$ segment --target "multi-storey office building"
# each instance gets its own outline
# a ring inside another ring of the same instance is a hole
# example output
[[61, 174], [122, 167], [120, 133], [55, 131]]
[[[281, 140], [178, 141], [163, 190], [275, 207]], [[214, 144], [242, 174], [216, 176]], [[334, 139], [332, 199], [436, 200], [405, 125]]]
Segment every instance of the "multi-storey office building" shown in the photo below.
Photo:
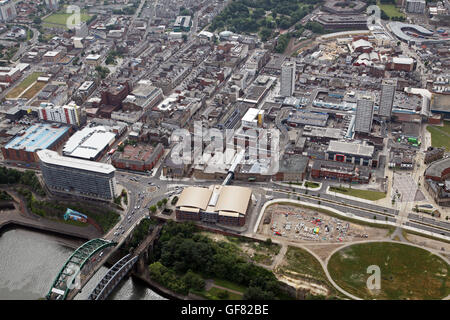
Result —
[[381, 89], [381, 93], [380, 98], [378, 115], [382, 117], [390, 118], [392, 113], [392, 109], [394, 100], [395, 92], [397, 85], [397, 80], [395, 79], [384, 79], [382, 80]]
[[373, 96], [360, 95], [357, 100], [356, 116], [355, 123], [355, 132], [370, 133], [372, 128], [373, 115], [374, 111], [374, 100]]
[[291, 62], [287, 61], [283, 63], [281, 71], [281, 80], [280, 95], [283, 96], [292, 96], [295, 89], [295, 79], [296, 67], [295, 62]]
[[42, 173], [46, 185], [51, 192], [58, 193], [68, 194], [85, 198], [108, 201], [113, 200], [117, 192], [115, 177], [115, 169], [112, 165], [57, 155], [57, 152], [49, 150], [41, 150], [37, 152]]

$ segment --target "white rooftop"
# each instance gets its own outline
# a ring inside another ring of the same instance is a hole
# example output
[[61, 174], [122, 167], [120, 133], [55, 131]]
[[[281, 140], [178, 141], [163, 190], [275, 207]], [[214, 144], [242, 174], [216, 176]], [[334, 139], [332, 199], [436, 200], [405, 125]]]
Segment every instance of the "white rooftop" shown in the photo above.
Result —
[[45, 53], [44, 56], [45, 57], [54, 57], [60, 53], [59, 51], [49, 51]]
[[55, 165], [89, 171], [100, 173], [109, 174], [115, 171], [115, 168], [111, 165], [103, 163], [92, 161], [83, 160], [69, 157], [61, 156], [56, 152], [48, 149], [44, 149], [37, 152], [38, 157], [42, 162]]
[[102, 126], [97, 126], [95, 127], [86, 127], [72, 135], [66, 143], [63, 149], [63, 154], [68, 156], [86, 159], [92, 159], [96, 157], [98, 153], [102, 151], [106, 147], [114, 142], [116, 135], [115, 133], [109, 131], [106, 127]]

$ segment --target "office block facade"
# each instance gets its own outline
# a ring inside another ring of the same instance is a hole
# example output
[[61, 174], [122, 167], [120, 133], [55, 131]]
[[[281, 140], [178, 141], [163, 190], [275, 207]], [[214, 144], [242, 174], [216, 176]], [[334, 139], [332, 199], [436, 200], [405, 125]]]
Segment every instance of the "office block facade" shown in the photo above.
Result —
[[355, 131], [363, 133], [370, 133], [372, 128], [373, 115], [374, 111], [374, 100], [373, 96], [367, 95], [359, 95], [357, 101], [356, 113], [355, 126]]
[[117, 193], [115, 177], [115, 169], [112, 165], [97, 162], [77, 159], [58, 155], [56, 152], [49, 150], [41, 150], [37, 152], [39, 159], [40, 166], [45, 183], [49, 190], [56, 193], [63, 193], [75, 196], [92, 199], [108, 201], [113, 200]]
[[395, 95], [395, 91], [397, 86], [397, 80], [395, 79], [383, 79], [382, 81], [381, 88], [381, 92], [379, 106], [378, 115], [382, 117], [390, 118], [392, 113], [393, 104]]

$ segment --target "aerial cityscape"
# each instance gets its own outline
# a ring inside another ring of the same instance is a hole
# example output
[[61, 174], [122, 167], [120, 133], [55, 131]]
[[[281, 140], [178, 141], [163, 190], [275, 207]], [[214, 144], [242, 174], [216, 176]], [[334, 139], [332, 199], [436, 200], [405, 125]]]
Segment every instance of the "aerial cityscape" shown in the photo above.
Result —
[[[389, 0], [0, 0], [0, 300], [179, 300], [188, 301], [297, 300], [450, 300], [450, 17], [450, 0]], [[270, 314], [270, 304], [244, 309], [231, 304], [222, 310], [185, 304], [179, 315], [219, 315]]]

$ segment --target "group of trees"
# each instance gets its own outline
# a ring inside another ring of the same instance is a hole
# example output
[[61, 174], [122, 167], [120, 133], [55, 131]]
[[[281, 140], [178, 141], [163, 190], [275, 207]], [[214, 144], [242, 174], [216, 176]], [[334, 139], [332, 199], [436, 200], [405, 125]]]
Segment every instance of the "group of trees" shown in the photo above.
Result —
[[107, 67], [97, 66], [95, 69], [100, 77], [102, 78], [100, 79], [105, 79], [110, 72], [108, 68]]
[[118, 52], [114, 50], [111, 50], [108, 54], [106, 58], [105, 63], [108, 65], [115, 65], [116, 63], [116, 57], [122, 57], [122, 55]]
[[154, 251], [153, 262], [150, 268], [150, 272], [160, 276], [163, 282], [175, 279], [180, 279], [175, 287], [185, 294], [190, 287], [182, 280], [189, 271], [200, 276], [227, 280], [239, 284], [248, 288], [244, 294], [245, 299], [274, 299], [279, 295], [280, 290], [278, 281], [272, 272], [259, 266], [254, 265], [243, 258], [236, 247], [225, 241], [216, 242], [197, 232], [196, 226], [192, 222], [178, 223], [171, 221], [164, 226]]
[[6, 167], [0, 167], [0, 184], [20, 184], [25, 185], [31, 188], [31, 190], [41, 196], [45, 196], [45, 192], [40, 183], [37, 177], [33, 171], [29, 170], [23, 172], [15, 169], [11, 169]]
[[156, 221], [152, 219], [146, 218], [139, 223], [133, 231], [132, 235], [129, 242], [128, 243], [128, 247], [129, 249], [138, 247], [141, 242], [151, 233], [153, 229], [156, 224]]
[[226, 28], [232, 32], [243, 33], [254, 33], [258, 32], [263, 41], [265, 41], [272, 37], [276, 28], [284, 30], [289, 28], [299, 21], [314, 9], [314, 5], [321, 2], [321, 0], [237, 0], [231, 2], [220, 14], [216, 16], [210, 26], [210, 31], [220, 30]]
[[149, 211], [154, 214], [157, 210], [157, 208], [161, 208], [166, 206], [168, 201], [168, 199], [167, 198], [163, 198], [163, 199], [158, 201], [156, 205], [153, 205], [149, 207]]
[[199, 291], [204, 290], [205, 282], [202, 277], [194, 273], [190, 270], [180, 277], [171, 269], [164, 266], [161, 262], [158, 261], [153, 263], [149, 267], [150, 277], [154, 280], [170, 290], [182, 294], [187, 295], [191, 289]]

